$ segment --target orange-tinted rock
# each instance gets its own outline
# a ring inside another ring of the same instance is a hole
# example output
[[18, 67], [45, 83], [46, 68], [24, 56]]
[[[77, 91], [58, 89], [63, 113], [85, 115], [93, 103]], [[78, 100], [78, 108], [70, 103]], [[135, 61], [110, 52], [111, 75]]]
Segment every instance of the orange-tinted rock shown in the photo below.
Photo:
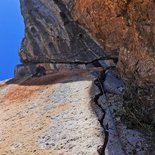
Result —
[[98, 150], [104, 145], [104, 136], [102, 133], [103, 130], [95, 113], [95, 109], [92, 108], [92, 98], [95, 95], [90, 95], [90, 90], [97, 92], [94, 86], [92, 88], [93, 79], [89, 72], [85, 72], [81, 70], [75, 71], [63, 71], [47, 75], [43, 77], [15, 80], [7, 81], [6, 84], [2, 83], [0, 85], [0, 111], [1, 115], [0, 120], [1, 123], [0, 130], [1, 135], [0, 140], [0, 155], [4, 154], [9, 155], [25, 154], [32, 155], [75, 155], [79, 154], [94, 155], [99, 155]]
[[112, 57], [119, 54], [119, 60], [118, 67], [123, 76], [128, 78], [132, 76], [135, 72], [136, 69], [138, 72], [137, 78], [144, 82], [148, 81], [154, 83], [155, 79], [155, 2], [152, 0], [138, 0], [134, 1], [126, 0], [104, 0], [106, 1], [99, 0], [93, 1], [95, 0], [77, 0], [72, 11], [72, 16], [92, 34], [100, 43], [103, 46], [109, 56], [110, 55]]
[[155, 2], [152, 0], [138, 0], [134, 1], [128, 0], [75, 0], [55, 0], [51, 1], [47, 0], [26, 0], [28, 1], [21, 0], [21, 8], [25, 21], [25, 35], [20, 52], [21, 60], [24, 62], [77, 62], [84, 62], [82, 63], [90, 62], [104, 55], [102, 50], [88, 34], [85, 30], [82, 29], [77, 23], [83, 26], [102, 46], [109, 57], [119, 57], [118, 68], [123, 76], [129, 78], [134, 74], [136, 69], [138, 73], [137, 77], [141, 82], [154, 82], [155, 76]]

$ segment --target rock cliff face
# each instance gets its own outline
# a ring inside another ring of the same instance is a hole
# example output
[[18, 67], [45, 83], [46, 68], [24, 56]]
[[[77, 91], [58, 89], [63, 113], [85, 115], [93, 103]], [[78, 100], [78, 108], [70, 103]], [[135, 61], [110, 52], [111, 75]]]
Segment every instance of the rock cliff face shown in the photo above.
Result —
[[73, 18], [86, 28], [100, 43], [104, 48], [108, 55], [113, 56], [118, 55], [119, 60], [118, 67], [123, 75], [129, 78], [137, 71], [138, 76], [143, 82], [149, 81], [154, 82], [155, 76], [155, 1], [151, 0], [138, 0], [134, 1], [130, 0], [104, 0], [106, 1], [99, 0], [93, 1], [95, 0], [76, 0], [74, 6], [71, 11]]
[[75, 62], [79, 62], [83, 63], [90, 62], [94, 60], [104, 56], [102, 49], [88, 34], [85, 30], [84, 30], [74, 21], [70, 15], [70, 13], [65, 3], [70, 4], [66, 2], [64, 3], [60, 1], [54, 0], [30, 0], [24, 1], [26, 0], [21, 0], [21, 8], [25, 23], [25, 36], [23, 40], [21, 49], [20, 51], [20, 55], [22, 62], [26, 63], [31, 62], [29, 63], [50, 62], [62, 62], [66, 63], [68, 62], [72, 63]]
[[[90, 62], [101, 57], [104, 57], [104, 54], [109, 57], [118, 57], [119, 59], [118, 68], [124, 77], [131, 78], [135, 72], [137, 72], [137, 76], [140, 82], [154, 82], [155, 76], [155, 2], [152, 0], [138, 0], [134, 1], [128, 0], [104, 0], [106, 1], [98, 0], [95, 1], [91, 0], [28, 0], [27, 1], [21, 0], [22, 13], [25, 20], [25, 37], [23, 40], [20, 55], [22, 62], [75, 62]], [[85, 30], [89, 31], [89, 32], [100, 44], [105, 51], [104, 52], [88, 34]], [[83, 26], [86, 30], [82, 29], [79, 25]]]
[[[0, 120], [1, 124], [0, 129], [0, 154], [7, 155], [17, 154], [50, 155], [113, 155], [117, 154], [122, 155], [143, 155], [147, 154], [151, 155], [155, 154], [154, 144], [155, 132], [155, 98], [155, 27], [155, 1], [153, 0], [83, 0], [20, 0], [22, 13], [24, 17], [25, 27], [25, 34], [20, 51], [20, 57], [23, 64], [15, 66], [15, 78], [8, 81], [0, 82], [0, 111], [1, 115]], [[128, 84], [129, 88], [124, 91], [124, 83], [119, 77], [116, 70], [116, 65], [124, 79], [128, 79]], [[38, 64], [45, 68], [46, 75], [42, 76], [37, 75]]]

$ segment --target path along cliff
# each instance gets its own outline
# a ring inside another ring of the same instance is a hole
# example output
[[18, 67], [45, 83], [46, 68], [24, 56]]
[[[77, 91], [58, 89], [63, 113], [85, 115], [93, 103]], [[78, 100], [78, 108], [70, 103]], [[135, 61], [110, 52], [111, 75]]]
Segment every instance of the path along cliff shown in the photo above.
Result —
[[62, 72], [38, 78], [31, 78], [19, 81], [7, 81], [10, 83], [2, 85], [0, 90], [1, 112], [1, 126], [0, 130], [1, 134], [0, 143], [0, 154], [6, 155], [29, 154], [27, 155], [36, 154], [42, 155], [47, 154], [55, 155], [60, 154], [98, 154], [98, 152], [102, 147], [104, 139], [102, 133], [102, 129], [98, 121], [95, 113], [92, 107], [93, 102], [92, 101], [93, 97], [90, 93], [92, 86], [92, 77], [88, 73], [90, 72], [78, 71], [62, 71]]
[[[154, 143], [155, 115], [154, 116], [155, 106], [154, 98], [155, 90], [155, 56], [154, 52], [155, 46], [155, 4], [154, 0], [138, 0], [134, 1], [128, 0], [122, 0], [118, 1], [110, 0], [36, 0], [20, 0], [21, 4], [21, 11], [24, 18], [25, 28], [25, 33], [19, 53], [22, 64], [15, 66], [15, 78], [0, 83], [0, 120], [1, 124], [0, 129], [0, 154], [5, 155], [112, 155], [155, 155]], [[38, 64], [44, 66], [48, 75], [40, 77], [32, 77], [36, 70]]]
[[[102, 67], [96, 68], [91, 68], [84, 69], [74, 69], [70, 70], [64, 69], [50, 73], [45, 76], [39, 77], [26, 76], [19, 80], [14, 79], [0, 83], [0, 107], [1, 119], [0, 117], [1, 124], [0, 131], [1, 135], [0, 140], [0, 154], [5, 155], [46, 155], [85, 155], [118, 155], [135, 154], [140, 155], [147, 154], [152, 155], [155, 153], [152, 144], [144, 134], [132, 129], [128, 129], [126, 125], [121, 121], [119, 113], [122, 105], [122, 99], [120, 96], [123, 85], [116, 75], [110, 70], [105, 72]], [[111, 92], [113, 94], [106, 94], [107, 91]]]

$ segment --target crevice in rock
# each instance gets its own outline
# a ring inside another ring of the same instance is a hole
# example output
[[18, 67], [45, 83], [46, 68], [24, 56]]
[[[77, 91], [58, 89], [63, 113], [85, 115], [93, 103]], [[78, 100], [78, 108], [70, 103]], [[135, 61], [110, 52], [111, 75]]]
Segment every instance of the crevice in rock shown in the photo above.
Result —
[[[112, 69], [116, 67], [114, 67], [107, 64], [107, 67], [104, 67], [106, 61], [102, 60], [95, 64], [97, 64], [99, 63], [103, 69], [103, 70], [96, 74], [96, 79], [94, 82], [94, 83], [97, 87], [99, 91], [99, 93], [95, 95], [94, 100], [94, 101], [100, 112], [96, 111], [100, 123], [104, 131], [104, 137], [105, 135], [104, 142], [101, 152], [100, 150], [100, 155], [105, 155], [107, 150], [109, 150], [109, 145], [111, 142], [113, 134], [111, 130], [115, 130], [116, 131], [115, 127], [115, 123], [113, 122], [114, 127], [111, 126], [111, 123], [109, 118], [113, 119], [112, 113], [110, 108], [109, 107], [109, 99], [107, 95], [109, 95], [106, 93], [109, 93], [121, 95], [122, 91], [119, 94], [117, 89], [117, 87], [115, 86], [120, 85], [120, 83], [119, 79], [115, 73], [115, 70]], [[118, 139], [120, 145], [118, 150], [122, 150], [121, 153], [124, 155], [125, 153], [125, 151], [123, 151], [122, 143], [121, 144], [119, 137]], [[113, 91], [108, 91], [108, 86], [110, 90], [112, 86], [114, 90]], [[107, 85], [108, 82], [111, 86]], [[103, 99], [102, 101], [102, 98], [105, 98], [105, 100]], [[113, 80], [115, 81], [110, 81]], [[103, 106], [104, 104], [104, 108]], [[101, 114], [102, 112], [102, 116]]]
[[[99, 119], [99, 121], [104, 131], [105, 138], [104, 139], [104, 143], [102, 149], [98, 150], [100, 155], [104, 155], [108, 152], [108, 153], [112, 154], [116, 151], [119, 155], [134, 154], [144, 154], [149, 151], [152, 153], [148, 153], [153, 155], [152, 151], [153, 152], [152, 148], [153, 148], [152, 144], [150, 144], [149, 140], [145, 137], [144, 133], [139, 132], [138, 130], [130, 129], [122, 122], [120, 114], [122, 113], [122, 101], [121, 96], [123, 92], [122, 91], [119, 95], [115, 90], [110, 92], [106, 90], [108, 86], [113, 87], [113, 89], [115, 89], [115, 85], [114, 84], [119, 84], [119, 80], [118, 83], [117, 82], [117, 77], [114, 72], [114, 71], [110, 69], [106, 70], [107, 69], [103, 68], [103, 71], [95, 75], [96, 79], [94, 83], [98, 90], [97, 93], [94, 98], [94, 102], [97, 108], [96, 113]], [[129, 112], [125, 114], [129, 117], [131, 117]], [[110, 83], [106, 86], [105, 83]], [[113, 77], [116, 78], [116, 79], [111, 78]], [[146, 148], [143, 147], [146, 146]]]
[[[86, 30], [82, 28], [81, 28], [79, 24], [77, 24], [79, 23], [73, 20], [71, 15], [69, 11], [65, 5], [64, 5], [62, 1], [58, 0], [54, 0], [55, 4], [57, 5], [61, 12], [60, 11], [60, 15], [64, 23], [64, 25], [66, 28], [67, 29], [71, 27], [76, 27], [74, 28], [75, 34], [75, 35], [83, 48], [88, 52], [96, 59], [97, 59], [97, 60], [102, 58], [101, 54], [97, 52], [96, 53], [96, 49], [95, 51], [93, 47], [92, 49], [92, 45], [89, 44], [86, 40], [87, 36], [86, 36], [82, 33]], [[73, 37], [74, 39], [74, 36]]]
[[108, 124], [106, 124], [106, 127], [103, 123], [104, 119], [106, 114], [106, 112], [99, 102], [99, 98], [103, 95], [105, 94], [104, 90], [103, 86], [104, 87], [102, 83], [105, 79], [106, 77], [105, 71], [102, 71], [99, 76], [94, 82], [94, 83], [98, 88], [100, 92], [99, 94], [95, 95], [94, 100], [95, 103], [99, 108], [102, 112], [103, 114], [101, 118], [102, 119], [99, 119], [100, 124], [104, 130], [105, 137], [103, 146], [100, 152], [99, 151], [100, 155], [105, 155], [105, 150], [108, 142], [109, 136], [108, 128]]
[[54, 0], [55, 4], [57, 4], [57, 5], [61, 11], [60, 14], [61, 17], [65, 24], [66, 19], [68, 21], [66, 22], [71, 22], [72, 20], [71, 16], [67, 8], [62, 2], [58, 0]]

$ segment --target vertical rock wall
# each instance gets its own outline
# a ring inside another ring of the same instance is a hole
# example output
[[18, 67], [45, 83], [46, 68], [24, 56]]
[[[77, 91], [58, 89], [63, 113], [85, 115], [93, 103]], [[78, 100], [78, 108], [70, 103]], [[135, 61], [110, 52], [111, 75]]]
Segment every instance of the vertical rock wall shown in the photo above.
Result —
[[90, 62], [94, 60], [104, 56], [102, 49], [78, 24], [71, 18], [70, 13], [68, 8], [72, 6], [69, 1], [47, 0], [21, 0], [21, 8], [24, 19], [25, 25], [25, 36], [22, 42], [22, 45], [20, 51], [20, 56], [23, 63], [56, 62], [62, 62], [66, 63], [71, 62], [69, 63], [78, 62], [83, 63]]
[[[32, 62], [61, 62], [65, 63], [72, 62], [79, 62], [86, 63], [105, 56], [102, 49], [100, 47], [88, 34], [85, 30], [89, 31], [89, 34], [91, 34], [105, 50], [106, 56], [113, 58], [119, 57], [118, 68], [124, 77], [131, 78], [137, 71], [136, 78], [140, 79], [140, 82], [154, 82], [155, 76], [155, 4], [154, 0], [138, 0], [134, 1], [130, 0], [104, 0], [106, 1], [98, 0], [32, 0], [26, 0], [28, 1], [21, 0], [21, 8], [25, 23], [25, 35], [20, 52], [21, 61], [25, 63]], [[83, 26], [85, 29], [84, 31], [79, 25]]]
[[106, 1], [98, 0], [77, 0], [72, 10], [72, 16], [91, 33], [100, 43], [104, 48], [107, 54], [111, 56], [111, 57], [118, 56], [119, 60], [118, 67], [124, 77], [131, 78], [137, 71], [137, 75], [138, 81], [143, 82], [154, 82], [155, 76], [155, 2], [152, 0], [104, 0]]

